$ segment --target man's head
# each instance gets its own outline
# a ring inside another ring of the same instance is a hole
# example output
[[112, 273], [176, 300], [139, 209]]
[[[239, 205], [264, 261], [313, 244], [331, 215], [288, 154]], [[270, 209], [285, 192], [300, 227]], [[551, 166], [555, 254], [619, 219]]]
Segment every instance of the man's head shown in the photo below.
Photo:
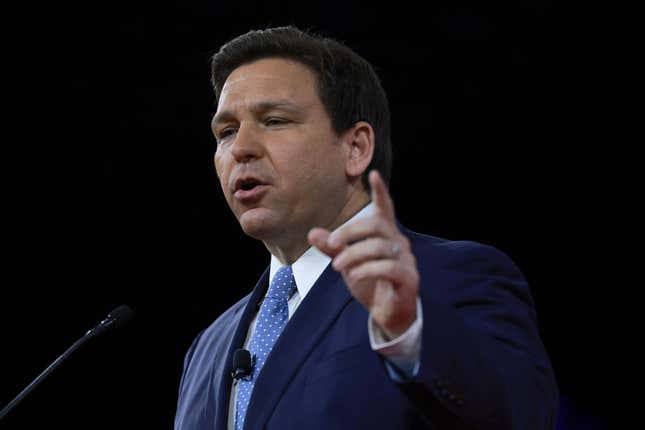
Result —
[[283, 58], [296, 61], [308, 67], [315, 76], [317, 93], [330, 119], [335, 132], [339, 134], [349, 129], [358, 121], [365, 121], [374, 128], [375, 142], [374, 156], [371, 163], [363, 176], [363, 185], [368, 189], [367, 173], [372, 170], [378, 170], [386, 183], [390, 180], [392, 160], [390, 114], [387, 97], [374, 70], [368, 62], [346, 46], [332, 39], [317, 36], [303, 32], [294, 27], [280, 27], [264, 30], [251, 31], [234, 39], [221, 47], [220, 51], [213, 56], [211, 77], [217, 102], [225, 82], [231, 72], [240, 66], [264, 58]]
[[[389, 172], [389, 113], [384, 93], [371, 67], [358, 56], [335, 42], [314, 38], [291, 28], [249, 33], [225, 45], [213, 58], [213, 79], [218, 105], [212, 124], [218, 144], [215, 156], [215, 165], [227, 201], [246, 233], [274, 247], [288, 259], [303, 251], [308, 230], [315, 226], [334, 228], [358, 210], [369, 199], [364, 180], [369, 167], [384, 169], [386, 176]], [[384, 137], [385, 151], [376, 149], [378, 138], [376, 127]], [[379, 166], [374, 166], [377, 150], [381, 159]]]

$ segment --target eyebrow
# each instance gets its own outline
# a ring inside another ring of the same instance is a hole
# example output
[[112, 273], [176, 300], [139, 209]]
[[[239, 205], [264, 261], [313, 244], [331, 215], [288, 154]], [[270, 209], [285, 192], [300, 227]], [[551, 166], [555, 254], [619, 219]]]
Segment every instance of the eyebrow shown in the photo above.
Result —
[[[302, 114], [302, 108], [288, 101], [283, 101], [279, 100], [277, 101], [264, 101], [253, 104], [250, 109], [253, 113], [263, 113], [274, 109], [281, 110], [294, 114]], [[232, 111], [223, 111], [218, 113], [213, 117], [212, 124], [216, 125], [228, 121], [232, 120], [235, 116]]]

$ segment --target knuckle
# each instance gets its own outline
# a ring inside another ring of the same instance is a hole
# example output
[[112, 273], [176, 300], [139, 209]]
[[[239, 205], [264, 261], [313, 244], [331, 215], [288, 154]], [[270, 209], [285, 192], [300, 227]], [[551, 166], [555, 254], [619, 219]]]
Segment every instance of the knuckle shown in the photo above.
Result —
[[351, 284], [355, 284], [359, 282], [362, 278], [362, 271], [360, 267], [355, 267], [357, 268], [350, 269], [348, 272], [347, 277], [349, 281]]
[[389, 223], [383, 216], [379, 216], [377, 226], [376, 224], [376, 229], [378, 233], [384, 236], [388, 234], [389, 228]]
[[376, 215], [370, 219], [369, 226], [369, 230], [372, 232], [377, 232], [379, 231], [382, 220], [380, 215]]
[[338, 255], [344, 259], [342, 260], [350, 260], [354, 258], [356, 250], [354, 245], [350, 245], [345, 248], [345, 249]]
[[380, 244], [379, 248], [380, 252], [381, 255], [390, 256], [391, 252], [391, 243], [388, 241], [384, 239], [380, 239]]

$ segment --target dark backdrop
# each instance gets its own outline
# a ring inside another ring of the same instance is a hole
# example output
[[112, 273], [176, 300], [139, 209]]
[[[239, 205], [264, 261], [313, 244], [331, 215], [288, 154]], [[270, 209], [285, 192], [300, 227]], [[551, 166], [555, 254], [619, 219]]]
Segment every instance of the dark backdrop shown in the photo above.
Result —
[[214, 143], [208, 124], [214, 109], [209, 80], [209, 58], [223, 42], [250, 29], [291, 23], [344, 41], [374, 64], [391, 99], [395, 160], [391, 188], [400, 218], [409, 228], [445, 238], [474, 240], [494, 245], [511, 256], [527, 276], [535, 298], [543, 340], [552, 359], [567, 410], [590, 423], [611, 419], [610, 392], [612, 341], [606, 322], [611, 315], [600, 292], [606, 281], [593, 237], [602, 235], [590, 219], [597, 211], [593, 196], [602, 186], [590, 173], [586, 143], [577, 129], [586, 108], [575, 62], [575, 20], [556, 1], [532, 0], [501, 2], [436, 1], [428, 5], [327, 2], [229, 2], [188, 0], [174, 3], [144, 2], [38, 6], [30, 4], [8, 41], [16, 50], [16, 59], [4, 67], [14, 76], [8, 80], [5, 122], [2, 326], [0, 403], [4, 405], [76, 339], [118, 305], [128, 303], [137, 313], [129, 327], [88, 343], [24, 401], [0, 426], [15, 428], [171, 428], [184, 353], [195, 335], [230, 305], [249, 292], [270, 259], [262, 244], [244, 237], [221, 194], [212, 163]]

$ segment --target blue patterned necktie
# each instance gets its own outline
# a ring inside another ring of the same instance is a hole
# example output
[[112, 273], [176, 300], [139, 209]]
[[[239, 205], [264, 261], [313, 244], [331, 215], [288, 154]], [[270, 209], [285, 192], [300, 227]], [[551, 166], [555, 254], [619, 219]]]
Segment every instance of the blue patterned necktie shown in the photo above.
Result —
[[290, 266], [283, 266], [277, 271], [272, 280], [260, 308], [255, 329], [249, 345], [249, 351], [255, 359], [252, 375], [248, 378], [239, 379], [236, 403], [236, 411], [235, 430], [242, 430], [246, 414], [254, 384], [270, 352], [281, 333], [288, 319], [288, 299], [296, 287], [295, 280]]

